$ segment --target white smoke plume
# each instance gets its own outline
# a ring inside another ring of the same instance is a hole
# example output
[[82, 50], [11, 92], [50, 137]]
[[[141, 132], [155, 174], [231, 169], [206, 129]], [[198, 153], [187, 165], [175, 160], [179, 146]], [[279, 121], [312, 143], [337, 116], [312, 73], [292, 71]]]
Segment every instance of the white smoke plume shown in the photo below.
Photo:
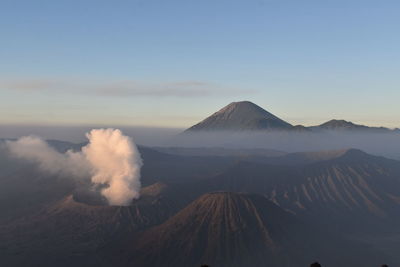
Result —
[[90, 169], [82, 153], [77, 153], [70, 151], [68, 151], [64, 154], [57, 151], [40, 138], [35, 136], [26, 136], [14, 141], [7, 141], [6, 145], [11, 153], [16, 157], [25, 159], [37, 163], [41, 169], [50, 173], [53, 174], [61, 173], [67, 175], [71, 175], [75, 177], [82, 177], [87, 176], [90, 171]]
[[142, 160], [136, 146], [129, 137], [123, 135], [121, 131], [117, 129], [95, 129], [86, 135], [89, 140], [89, 144], [82, 148], [82, 153], [90, 164], [92, 172], [92, 182], [96, 184], [105, 184], [109, 186], [102, 190], [102, 194], [106, 197], [110, 205], [129, 205], [132, 199], [139, 198], [140, 185], [140, 169], [142, 165]]
[[80, 178], [91, 177], [92, 184], [105, 186], [100, 193], [106, 198], [110, 205], [129, 205], [133, 199], [139, 198], [140, 186], [140, 169], [142, 165], [142, 160], [136, 146], [128, 136], [124, 136], [120, 130], [116, 129], [94, 129], [86, 134], [89, 142], [80, 152], [67, 151], [66, 153], [61, 153], [57, 151], [40, 138], [31, 136], [23, 137], [15, 141], [7, 141], [7, 147], [14, 156], [38, 163], [41, 169], [52, 174], [60, 173]]

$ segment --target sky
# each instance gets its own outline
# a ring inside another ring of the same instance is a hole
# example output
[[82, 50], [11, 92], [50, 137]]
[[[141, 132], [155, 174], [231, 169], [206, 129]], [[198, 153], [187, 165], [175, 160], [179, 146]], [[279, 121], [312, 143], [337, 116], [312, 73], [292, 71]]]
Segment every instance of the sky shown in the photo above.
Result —
[[292, 124], [316, 125], [331, 119], [342, 119], [373, 126], [400, 127], [399, 113], [400, 83], [400, 5], [400, 1], [316, 0], [246, 0], [241, 1], [209, 0], [132, 0], [128, 1], [80, 0], [37, 1], [0, 0], [0, 125], [25, 125], [66, 126], [70, 125], [133, 126], [184, 128], [188, 127], [233, 101], [249, 100]]

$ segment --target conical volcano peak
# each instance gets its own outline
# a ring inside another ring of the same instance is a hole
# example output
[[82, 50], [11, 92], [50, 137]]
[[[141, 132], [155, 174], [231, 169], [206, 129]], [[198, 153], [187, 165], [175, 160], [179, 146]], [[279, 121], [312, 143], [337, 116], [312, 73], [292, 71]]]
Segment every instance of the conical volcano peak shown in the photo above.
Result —
[[256, 113], [258, 112], [262, 114], [265, 113], [272, 115], [267, 112], [264, 109], [257, 105], [252, 102], [248, 101], [239, 101], [237, 102], [233, 102], [229, 104], [223, 108], [219, 111], [216, 113], [221, 112], [227, 112], [240, 109], [245, 110], [252, 111]]
[[239, 115], [240, 116], [246, 115], [249, 116], [253, 116], [263, 118], [277, 119], [280, 120], [279, 118], [270, 113], [259, 106], [249, 101], [242, 101], [238, 102], [233, 102], [223, 108], [217, 112], [212, 115], [214, 115], [218, 114], [226, 116], [227, 118], [231, 118]]
[[284, 121], [255, 104], [249, 101], [241, 101], [239, 102], [233, 102], [213, 114], [201, 122], [189, 128], [187, 131], [218, 131], [222, 130], [233, 131], [247, 131], [272, 129], [279, 130], [292, 128], [292, 125]]
[[338, 156], [337, 160], [343, 160], [347, 162], [352, 161], [358, 161], [356, 162], [365, 161], [374, 161], [378, 159], [380, 157], [372, 155], [371, 155], [359, 149], [350, 148], [350, 149], [343, 150], [343, 154], [339, 157]]
[[255, 194], [244, 193], [226, 192], [223, 191], [219, 192], [212, 192], [204, 194], [191, 204], [187, 210], [195, 213], [190, 215], [190, 217], [198, 216], [204, 218], [208, 217], [212, 220], [224, 220], [224, 218], [230, 218], [230, 224], [235, 223], [240, 224], [248, 219], [252, 219], [254, 216], [254, 212], [261, 213], [257, 215], [263, 217], [271, 219], [276, 218], [283, 219], [285, 213], [283, 210], [263, 196]]

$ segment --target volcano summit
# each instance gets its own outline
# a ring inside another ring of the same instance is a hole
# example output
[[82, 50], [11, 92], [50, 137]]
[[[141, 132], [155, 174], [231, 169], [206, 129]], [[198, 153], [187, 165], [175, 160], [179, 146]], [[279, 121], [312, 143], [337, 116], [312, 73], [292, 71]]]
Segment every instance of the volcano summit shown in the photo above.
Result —
[[286, 130], [292, 128], [293, 126], [265, 110], [259, 106], [249, 101], [243, 101], [239, 102], [233, 102], [216, 112], [199, 123], [186, 130], [186, 132], [213, 131], [217, 130], [218, 131], [239, 130], [243, 131], [264, 130]]

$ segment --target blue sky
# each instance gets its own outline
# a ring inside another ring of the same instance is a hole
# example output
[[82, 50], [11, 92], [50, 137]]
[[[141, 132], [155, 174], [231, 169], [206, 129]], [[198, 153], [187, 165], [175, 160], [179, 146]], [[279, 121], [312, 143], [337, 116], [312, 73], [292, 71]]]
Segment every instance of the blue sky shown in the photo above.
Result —
[[70, 125], [134, 125], [176, 127], [187, 127], [232, 101], [250, 100], [291, 123], [309, 125], [321, 123], [333, 118], [350, 120], [359, 123], [400, 128], [400, 89], [400, 34], [400, 3], [396, 1], [306, 1], [264, 0], [251, 1], [199, 0], [83, 1], [35, 1], [1, 0], [0, 8], [0, 124]]

